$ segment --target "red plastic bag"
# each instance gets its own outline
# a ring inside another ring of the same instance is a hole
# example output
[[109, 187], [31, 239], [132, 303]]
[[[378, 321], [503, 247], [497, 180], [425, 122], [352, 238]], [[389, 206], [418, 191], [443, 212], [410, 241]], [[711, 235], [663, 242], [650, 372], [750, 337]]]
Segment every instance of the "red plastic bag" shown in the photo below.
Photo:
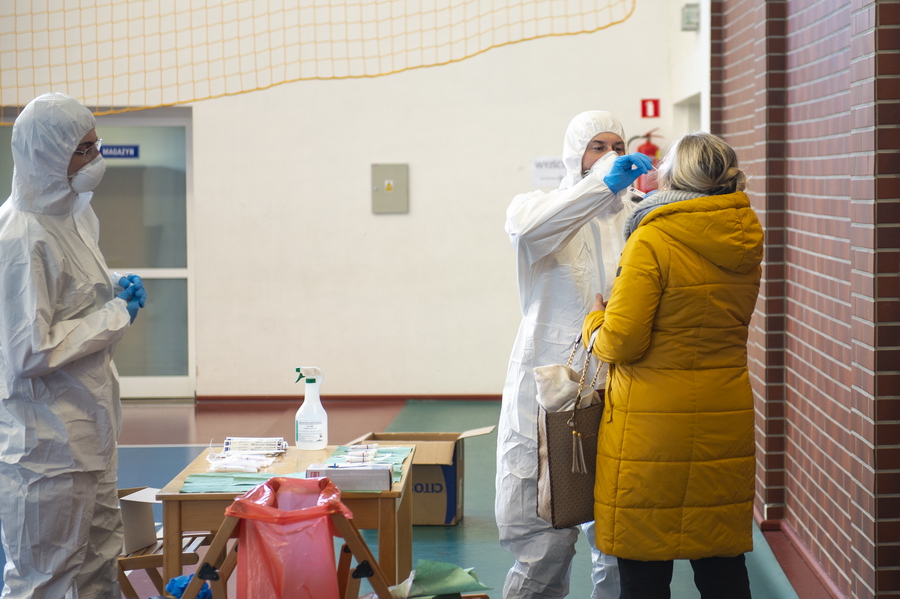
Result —
[[241, 599], [339, 599], [333, 538], [336, 534], [330, 516], [340, 510], [349, 519], [353, 514], [341, 503], [339, 490], [328, 478], [302, 479], [275, 477], [238, 497], [226, 511], [226, 515], [241, 518], [237, 570], [237, 597]]

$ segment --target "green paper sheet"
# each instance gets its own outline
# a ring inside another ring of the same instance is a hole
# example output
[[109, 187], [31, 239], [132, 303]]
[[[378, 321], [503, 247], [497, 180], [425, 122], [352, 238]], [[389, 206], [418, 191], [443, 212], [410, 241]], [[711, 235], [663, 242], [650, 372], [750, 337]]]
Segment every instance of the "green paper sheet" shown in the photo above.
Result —
[[[491, 589], [479, 582], [471, 567], [464, 569], [453, 564], [419, 559], [415, 568], [408, 579], [397, 585], [390, 587], [391, 595], [396, 599], [438, 599], [454, 597], [459, 597], [461, 593], [484, 591]], [[375, 593], [363, 596], [363, 599], [375, 599]]]
[[283, 477], [295, 477], [304, 478], [303, 474], [244, 473], [195, 473], [188, 476], [179, 492], [184, 493], [237, 493], [242, 494], [276, 476]]

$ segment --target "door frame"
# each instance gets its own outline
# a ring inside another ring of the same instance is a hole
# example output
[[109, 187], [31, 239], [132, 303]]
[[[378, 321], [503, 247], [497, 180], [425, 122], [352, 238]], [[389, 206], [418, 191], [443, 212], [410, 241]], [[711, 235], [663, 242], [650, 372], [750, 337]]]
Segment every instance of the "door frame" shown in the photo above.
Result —
[[194, 400], [196, 395], [196, 355], [194, 305], [193, 223], [193, 172], [192, 149], [192, 108], [179, 106], [158, 108], [96, 117], [98, 130], [108, 126], [137, 127], [185, 127], [185, 189], [186, 268], [141, 268], [141, 277], [149, 279], [185, 279], [187, 290], [187, 332], [188, 376], [120, 376], [120, 395], [122, 399], [167, 399], [182, 398]]

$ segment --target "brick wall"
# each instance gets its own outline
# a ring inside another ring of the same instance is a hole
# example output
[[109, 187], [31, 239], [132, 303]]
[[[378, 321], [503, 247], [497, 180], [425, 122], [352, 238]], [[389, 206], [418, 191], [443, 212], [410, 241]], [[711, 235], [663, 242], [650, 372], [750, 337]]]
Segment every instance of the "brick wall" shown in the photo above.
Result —
[[900, 4], [889, 2], [719, 0], [712, 2], [712, 129], [735, 147], [750, 178], [750, 195], [767, 233], [762, 289], [751, 329], [749, 358], [757, 408], [757, 508], [762, 518], [790, 526], [841, 591], [851, 597], [900, 597], [900, 286], [900, 154]]

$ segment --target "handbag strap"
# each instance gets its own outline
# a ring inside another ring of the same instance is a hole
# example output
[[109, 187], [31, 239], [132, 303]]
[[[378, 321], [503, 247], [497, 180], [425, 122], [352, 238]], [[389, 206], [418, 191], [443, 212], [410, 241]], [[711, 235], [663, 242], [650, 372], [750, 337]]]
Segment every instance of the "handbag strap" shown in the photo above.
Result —
[[[587, 350], [576, 395], [574, 408], [567, 424], [571, 428], [572, 438], [572, 473], [577, 474], [587, 474], [588, 472], [582, 441], [584, 437], [592, 437], [597, 435], [598, 431], [594, 431], [586, 434], [578, 429], [577, 417], [582, 399], [582, 393], [586, 376], [591, 360], [593, 346], [597, 333], [596, 329], [591, 337]], [[591, 383], [592, 389], [595, 385], [602, 366], [598, 361], [598, 366]], [[575, 352], [583, 336], [579, 335], [576, 341], [570, 361], [574, 358]]]
[[577, 336], [571, 352], [567, 362], [567, 367], [571, 367], [578, 348], [581, 342], [582, 338], [582, 334], [580, 332]]
[[[575, 413], [579, 409], [582, 397], [581, 396], [584, 386], [586, 375], [589, 369], [592, 354], [592, 350], [599, 328], [593, 332], [590, 340], [583, 365], [575, 402]], [[572, 363], [583, 338], [580, 332], [577, 337], [568, 361], [566, 367], [571, 367]], [[602, 363], [598, 361], [598, 365], [590, 384], [591, 388], [595, 388], [601, 369]], [[573, 414], [573, 420], [575, 415]]]

